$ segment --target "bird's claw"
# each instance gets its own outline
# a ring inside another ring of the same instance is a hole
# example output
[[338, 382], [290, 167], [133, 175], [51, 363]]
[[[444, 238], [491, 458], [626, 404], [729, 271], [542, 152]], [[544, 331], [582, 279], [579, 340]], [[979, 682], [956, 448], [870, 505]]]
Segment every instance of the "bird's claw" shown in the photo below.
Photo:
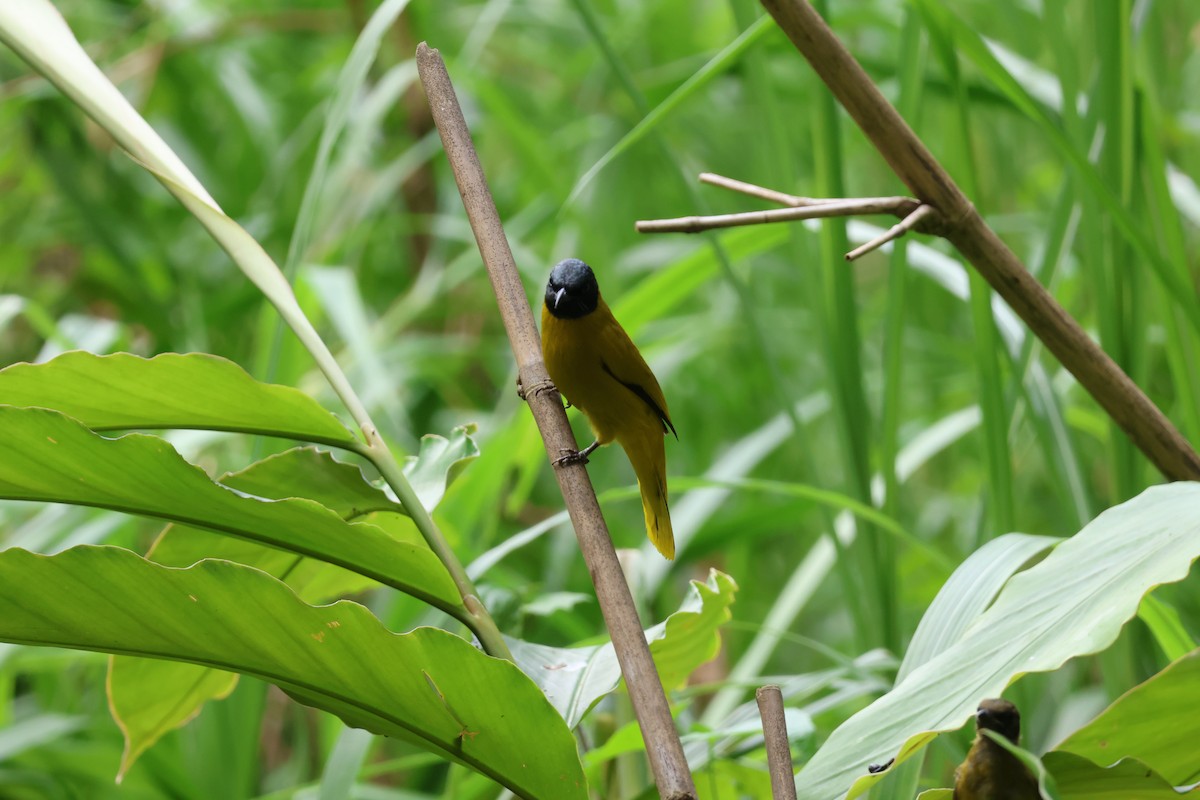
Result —
[[556, 387], [553, 382], [548, 379], [536, 382], [527, 389], [523, 385], [522, 379], [518, 375], [517, 382], [517, 393], [520, 399], [527, 401], [529, 396], [539, 396], [544, 393], [550, 391], [557, 391]]
[[553, 460], [552, 464], [557, 467], [589, 463], [588, 454], [582, 451], [567, 448], [563, 448], [559, 451], [564, 454], [558, 458]]

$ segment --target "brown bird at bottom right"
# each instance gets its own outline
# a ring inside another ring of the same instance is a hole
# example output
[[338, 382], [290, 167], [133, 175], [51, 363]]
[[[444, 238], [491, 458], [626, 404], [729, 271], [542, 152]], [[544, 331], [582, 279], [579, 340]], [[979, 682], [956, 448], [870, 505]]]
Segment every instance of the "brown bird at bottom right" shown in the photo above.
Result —
[[1018, 709], [1011, 703], [1002, 699], [984, 699], [979, 706], [976, 715], [977, 735], [965, 761], [956, 769], [953, 800], [1041, 800], [1037, 781], [1022, 762], [982, 732], [985, 728], [1003, 736], [1015, 745], [1019, 743], [1020, 717]]

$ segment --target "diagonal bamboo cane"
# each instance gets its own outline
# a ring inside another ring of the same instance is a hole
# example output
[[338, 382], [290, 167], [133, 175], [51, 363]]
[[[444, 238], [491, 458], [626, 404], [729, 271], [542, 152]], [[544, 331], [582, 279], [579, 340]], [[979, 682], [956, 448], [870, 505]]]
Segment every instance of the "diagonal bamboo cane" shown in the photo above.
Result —
[[953, 244], [1045, 345], [1079, 381], [1163, 475], [1172, 480], [1200, 480], [1200, 458], [1187, 441], [1158, 408], [1041, 285], [982, 218], [976, 209], [807, 0], [761, 0], [762, 4], [917, 199], [937, 210], [942, 226], [941, 235]]

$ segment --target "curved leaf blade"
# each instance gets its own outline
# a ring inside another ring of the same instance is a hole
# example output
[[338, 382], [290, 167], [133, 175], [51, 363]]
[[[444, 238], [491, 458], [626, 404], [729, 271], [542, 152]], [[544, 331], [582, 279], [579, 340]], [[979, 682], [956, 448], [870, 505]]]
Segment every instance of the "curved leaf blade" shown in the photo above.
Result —
[[317, 502], [303, 499], [268, 500], [235, 492], [211, 481], [203, 471], [184, 460], [165, 440], [144, 434], [128, 434], [116, 439], [104, 438], [56, 411], [0, 406], [0, 498], [63, 503], [112, 509], [211, 529], [339, 566], [406, 592], [461, 618], [467, 613], [445, 568], [427, 547], [396, 541], [374, 525], [347, 522]]
[[1177, 800], [1184, 791], [1178, 791], [1160, 775], [1136, 759], [1124, 759], [1109, 767], [1101, 767], [1082, 757], [1067, 752], [1051, 752], [1043, 756], [1041, 760], [1047, 772], [1053, 776], [1059, 800]]
[[1104, 766], [1127, 757], [1135, 758], [1173, 784], [1192, 783], [1200, 773], [1200, 752], [1195, 744], [1200, 738], [1200, 716], [1196, 712], [1196, 700], [1200, 695], [1200, 650], [1195, 650], [1118, 698], [1094, 720], [1069, 736], [1054, 750], [1069, 752]]
[[895, 689], [839, 726], [800, 774], [796, 786], [802, 800], [822, 800], [859, 795], [880, 778], [867, 773], [867, 766], [896, 756], [898, 762], [910, 756], [909, 740], [930, 738], [931, 732], [957, 729], [970, 716], [980, 698], [998, 695], [1021, 674], [1054, 670], [1073, 657], [1101, 651], [1114, 641], [1124, 623], [1135, 614], [1143, 595], [1154, 586], [1183, 579], [1200, 550], [1200, 484], [1181, 482], [1152, 488], [1125, 503], [1105, 511], [1074, 536], [1060, 544], [1045, 560], [1012, 578], [991, 607], [976, 619], [958, 642], [911, 673]]
[[234, 362], [211, 355], [166, 353], [148, 359], [125, 353], [103, 356], [73, 350], [42, 364], [19, 363], [0, 370], [0, 397], [10, 406], [47, 408], [60, 411], [96, 431], [139, 429], [199, 429], [253, 433], [354, 449], [359, 443], [337, 417], [295, 388], [258, 382]]
[[164, 568], [119, 547], [80, 546], [49, 557], [14, 548], [0, 553], [0, 639], [24, 644], [57, 646], [186, 661], [253, 675], [274, 683], [300, 701], [335, 714], [352, 726], [407, 740], [489, 776], [524, 798], [587, 798], [586, 787], [573, 736], [541, 691], [512, 664], [486, 655], [462, 639], [437, 628], [421, 628], [406, 634], [391, 633], [362, 606], [346, 601], [318, 607], [303, 604], [286, 586], [257, 570], [223, 561], [205, 561], [186, 569]]

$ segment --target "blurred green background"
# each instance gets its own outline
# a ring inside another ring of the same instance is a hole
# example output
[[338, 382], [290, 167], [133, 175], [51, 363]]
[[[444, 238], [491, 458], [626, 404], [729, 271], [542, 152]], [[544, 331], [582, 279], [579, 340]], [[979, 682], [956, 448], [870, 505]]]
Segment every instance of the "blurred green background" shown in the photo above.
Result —
[[[339, 72], [373, 2], [59, 2], [84, 47], [225, 208], [290, 272], [300, 298], [393, 444], [414, 453], [420, 436], [474, 422], [482, 455], [456, 482], [437, 517], [465, 563], [562, 509], [537, 432], [514, 392], [515, 369], [490, 289], [419, 86], [411, 56], [422, 39], [445, 56], [535, 310], [550, 266], [573, 255], [594, 266], [604, 294], [659, 376], [680, 438], [667, 445], [679, 558], [667, 565], [646, 544], [631, 468], [616, 448], [595, 454], [589, 468], [618, 546], [626, 549], [648, 625], [675, 610], [690, 580], [717, 566], [741, 585], [720, 658], [698, 676], [682, 718], [695, 723], [731, 674], [745, 681], [839, 669], [839, 678], [794, 701], [816, 724], [797, 744], [801, 761], [838, 723], [890, 684], [895, 661], [872, 651], [901, 656], [919, 618], [956, 563], [1004, 531], [1069, 536], [1100, 511], [1161, 479], [1096, 405], [940, 242], [922, 237], [847, 265], [841, 255], [895, 220], [775, 225], [700, 236], [635, 234], [634, 220], [769, 207], [696, 181], [704, 170], [804, 196], [890, 195], [905, 190], [758, 5], [748, 0], [506, 0], [411, 3], [387, 38], [328, 166], [307, 248], [288, 253]], [[1009, 245], [1194, 443], [1200, 440], [1200, 338], [1187, 320], [1195, 299], [1170, 293], [1150, 263], [1147, 246], [1193, 287], [1200, 220], [1200, 6], [1188, 0], [831, 2], [830, 24]], [[341, 411], [305, 352], [197, 222], [73, 106], [5, 50], [0, 59], [0, 366], [66, 351], [211, 352], [238, 362], [260, 379], [300, 386]], [[342, 726], [250, 681], [147, 754], [119, 788], [112, 785], [122, 741], [106, 710], [102, 656], [0, 645], [0, 781], [28, 782], [26, 797], [251, 797], [312, 791]], [[603, 626], [570, 528], [560, 525], [510, 553], [480, 583], [504, 631], [547, 644], [568, 645], [602, 636]], [[1018, 685], [1031, 749], [1045, 748], [1165, 661], [1136, 622], [1112, 650]], [[157, 527], [107, 512], [0, 503], [0, 543], [47, 552], [90, 541], [146, 548]], [[376, 742], [359, 797], [496, 797], [498, 788], [394, 742]], [[170, 440], [211, 473], [240, 467], [282, 444], [223, 434], [177, 434]], [[966, 746], [966, 737], [939, 739], [924, 783], [943, 786]], [[365, 600], [398, 630], [423, 622], [419, 605], [383, 595]], [[1194, 636], [1200, 632], [1195, 576], [1164, 593]], [[619, 700], [602, 706], [585, 735], [591, 748], [630, 713]], [[877, 505], [906, 537], [843, 513], [853, 502]], [[1144, 241], [1129, 236], [1103, 199], [1114, 197]], [[589, 432], [572, 411], [581, 444]]]

